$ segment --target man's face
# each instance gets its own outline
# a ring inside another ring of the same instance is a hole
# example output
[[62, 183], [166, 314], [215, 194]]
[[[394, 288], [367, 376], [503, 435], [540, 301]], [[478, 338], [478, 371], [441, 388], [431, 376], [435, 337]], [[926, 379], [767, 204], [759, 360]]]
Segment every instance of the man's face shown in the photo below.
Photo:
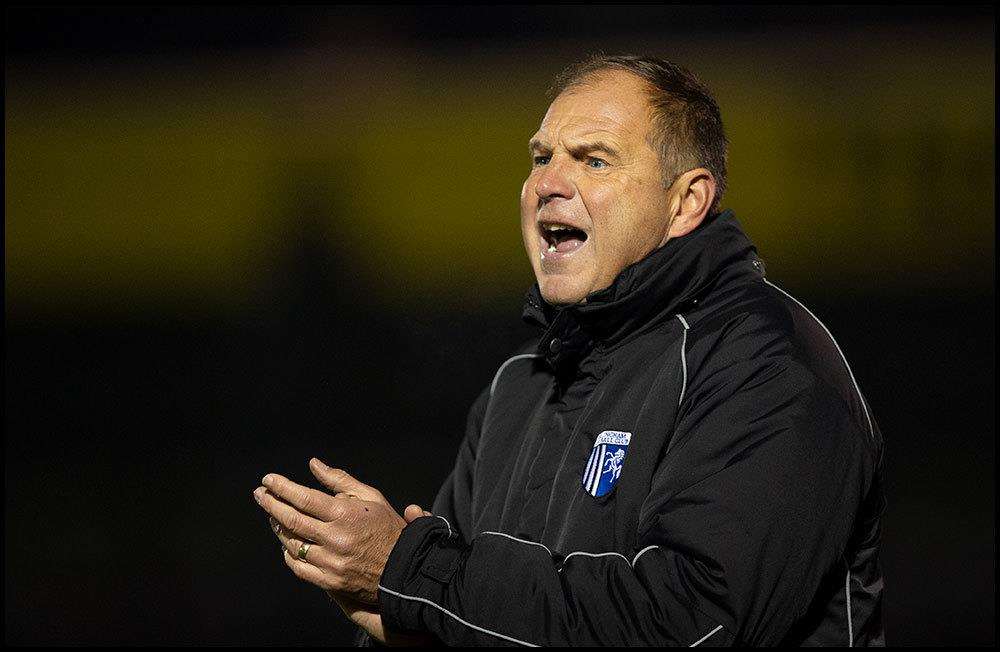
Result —
[[544, 300], [553, 305], [577, 304], [592, 292], [608, 287], [623, 268], [641, 259], [666, 242], [669, 228], [667, 193], [662, 184], [662, 174], [657, 154], [648, 141], [651, 117], [645, 82], [631, 73], [615, 70], [600, 72], [586, 80], [586, 84], [566, 90], [553, 101], [531, 143], [532, 169], [521, 191], [521, 222], [524, 244]]

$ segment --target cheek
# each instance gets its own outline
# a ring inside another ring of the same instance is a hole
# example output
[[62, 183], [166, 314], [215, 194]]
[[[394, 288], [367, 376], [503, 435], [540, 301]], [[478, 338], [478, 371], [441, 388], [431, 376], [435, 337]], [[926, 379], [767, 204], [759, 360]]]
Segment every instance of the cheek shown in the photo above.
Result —
[[536, 197], [535, 192], [535, 182], [529, 177], [522, 186], [519, 203], [522, 225], [535, 220], [535, 208], [536, 202], [532, 201], [532, 197]]
[[593, 245], [595, 285], [603, 286], [611, 282], [623, 268], [647, 255], [657, 244], [650, 239], [657, 229], [659, 199], [655, 188], [651, 188], [646, 184], [619, 182], [592, 187], [587, 197], [589, 209], [594, 220], [596, 236]]
[[594, 223], [595, 239], [595, 254], [606, 260], [616, 259], [621, 256], [621, 250], [635, 235], [634, 226], [631, 222], [635, 213], [635, 199], [627, 184], [609, 183], [593, 188], [586, 196], [587, 209]]
[[519, 204], [520, 208], [520, 214], [522, 227], [526, 224], [531, 217], [530, 212], [530, 208], [528, 205], [527, 198], [529, 190], [529, 183], [527, 180], [522, 187]]

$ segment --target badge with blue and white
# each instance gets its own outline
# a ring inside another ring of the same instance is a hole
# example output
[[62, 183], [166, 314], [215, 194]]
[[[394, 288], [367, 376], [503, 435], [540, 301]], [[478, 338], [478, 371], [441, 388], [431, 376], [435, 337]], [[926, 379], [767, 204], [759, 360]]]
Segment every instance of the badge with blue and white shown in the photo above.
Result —
[[596, 497], [604, 496], [614, 488], [622, 472], [622, 467], [631, 437], [631, 433], [616, 431], [604, 431], [599, 434], [595, 442], [583, 474], [582, 485], [589, 494]]

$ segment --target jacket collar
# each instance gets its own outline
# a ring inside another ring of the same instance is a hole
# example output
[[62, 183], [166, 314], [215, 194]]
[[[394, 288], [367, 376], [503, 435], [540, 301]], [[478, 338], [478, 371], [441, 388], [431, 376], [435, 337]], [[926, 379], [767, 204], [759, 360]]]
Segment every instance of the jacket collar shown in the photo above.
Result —
[[762, 273], [763, 267], [756, 255], [756, 250], [730, 209], [706, 218], [698, 228], [685, 236], [671, 240], [639, 261], [623, 269], [609, 287], [589, 294], [585, 302], [566, 307], [550, 306], [542, 297], [537, 282], [529, 290], [523, 312], [524, 320], [545, 329], [537, 350], [557, 371], [571, 367], [595, 345], [611, 348], [644, 327], [690, 309], [702, 295], [722, 278], [733, 274]]

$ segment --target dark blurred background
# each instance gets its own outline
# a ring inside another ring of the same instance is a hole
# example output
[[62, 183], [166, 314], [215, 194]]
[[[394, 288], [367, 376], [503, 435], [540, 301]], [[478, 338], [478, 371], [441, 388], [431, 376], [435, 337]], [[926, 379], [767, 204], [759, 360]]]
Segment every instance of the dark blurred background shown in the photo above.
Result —
[[521, 301], [532, 277], [521, 246], [517, 197], [529, 167], [526, 144], [549, 104], [543, 93], [559, 68], [596, 50], [656, 54], [690, 67], [716, 92], [731, 139], [731, 189], [723, 205], [734, 209], [767, 261], [769, 276], [812, 308], [837, 336], [886, 436], [889, 509], [883, 525], [887, 639], [892, 644], [991, 644], [995, 642], [994, 443], [995, 19], [992, 7], [566, 7], [6, 9], [5, 19], [5, 642], [11, 644], [348, 644], [352, 630], [321, 592], [291, 576], [251, 492], [267, 470], [310, 482], [306, 461], [314, 454], [381, 488], [396, 506], [430, 502], [453, 462], [468, 406], [516, 345], [536, 333], [520, 323]]

